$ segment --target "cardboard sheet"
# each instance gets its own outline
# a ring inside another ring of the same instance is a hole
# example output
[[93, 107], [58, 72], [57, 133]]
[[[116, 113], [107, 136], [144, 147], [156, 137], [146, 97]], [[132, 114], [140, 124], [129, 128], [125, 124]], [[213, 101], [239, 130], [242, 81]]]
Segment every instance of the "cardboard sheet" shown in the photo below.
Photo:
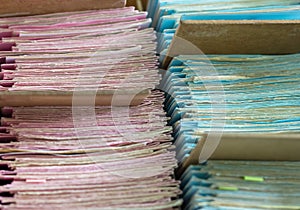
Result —
[[[229, 134], [223, 134], [223, 135], [219, 144], [217, 148], [213, 153], [210, 159], [215, 160], [242, 160], [281, 161], [300, 161], [300, 155], [299, 151], [300, 145], [300, 134], [255, 134], [241, 134], [243, 133]], [[183, 172], [189, 165], [198, 164], [199, 162], [199, 156], [203, 147], [205, 140], [203, 141], [199, 141], [196, 147], [193, 151], [189, 157], [183, 164], [179, 172]]]
[[66, 1], [54, 0], [48, 0], [44, 1], [36, 0], [0, 0], [0, 16], [7, 16], [28, 15], [45, 14], [49, 13], [62, 12], [66, 12], [86, 10], [102, 9], [115, 8], [124, 7], [127, 0], [83, 0], [70, 0]]
[[[47, 91], [49, 92], [41, 91], [22, 91], [12, 92], [6, 91], [0, 92], [0, 107], [5, 106], [69, 106], [74, 105], [74, 100], [76, 100], [76, 104], [81, 105], [85, 105], [80, 103], [81, 100], [84, 104], [88, 100], [93, 100], [95, 97], [95, 105], [102, 106], [108, 106], [112, 105], [119, 106], [125, 106], [129, 105], [128, 103], [133, 106], [139, 105], [149, 94], [149, 90], [146, 90], [137, 94], [126, 91], [117, 91], [114, 97], [114, 91], [100, 91], [96, 94], [93, 92], [86, 92], [76, 93], [76, 99], [74, 97], [74, 93], [70, 92], [58, 91]], [[134, 98], [129, 102], [128, 98]]]
[[166, 57], [163, 63], [163, 67], [166, 68], [174, 56], [180, 55], [199, 54], [201, 51], [205, 54], [287, 54], [300, 52], [300, 20], [287, 20], [283, 21], [275, 20], [223, 20], [195, 21], [190, 20], [181, 22], [179, 26], [171, 44]]

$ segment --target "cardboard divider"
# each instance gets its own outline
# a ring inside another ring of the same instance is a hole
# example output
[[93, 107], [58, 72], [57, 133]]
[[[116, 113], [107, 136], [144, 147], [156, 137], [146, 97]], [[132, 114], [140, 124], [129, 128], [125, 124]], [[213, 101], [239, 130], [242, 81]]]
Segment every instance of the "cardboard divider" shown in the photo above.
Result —
[[0, 91], [0, 107], [9, 106], [73, 106], [84, 106], [89, 105], [90, 101], [94, 99], [95, 106], [135, 106], [141, 104], [146, 97], [150, 94], [150, 90], [145, 90], [137, 94], [135, 91], [131, 92], [127, 90], [119, 90], [115, 91], [111, 90], [112, 91], [107, 91], [89, 92], [85, 91], [73, 93], [74, 92], [54, 91], [16, 91], [12, 92], [6, 91]]
[[300, 20], [202, 20], [187, 20], [185, 21], [181, 21], [179, 26], [173, 39], [165, 59], [162, 66], [165, 70], [174, 56], [181, 55], [186, 55], [203, 53], [206, 54], [285, 54], [300, 53]]
[[68, 1], [60, 0], [8, 0], [0, 0], [0, 17], [10, 16], [31, 15], [44, 14], [62, 12], [68, 12], [86, 10], [104, 9], [125, 7], [126, 0], [66, 0]]
[[[265, 161], [300, 161], [300, 155], [299, 151], [300, 145], [300, 133], [286, 134], [276, 133], [278, 134], [269, 134], [255, 133], [251, 134], [247, 133], [224, 133], [216, 149], [210, 158], [212, 160], [242, 160]], [[208, 139], [206, 134], [204, 140], [199, 141], [197, 145], [190, 155], [178, 170], [179, 174], [183, 173], [188, 166], [191, 165], [199, 164], [199, 157], [206, 140]]]

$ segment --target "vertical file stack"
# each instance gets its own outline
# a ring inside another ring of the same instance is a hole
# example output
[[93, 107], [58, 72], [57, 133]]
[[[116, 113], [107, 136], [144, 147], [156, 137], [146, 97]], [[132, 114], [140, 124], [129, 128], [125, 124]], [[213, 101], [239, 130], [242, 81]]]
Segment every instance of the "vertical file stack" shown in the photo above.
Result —
[[[149, 14], [153, 19], [153, 25], [159, 34], [157, 50], [160, 54], [161, 67], [167, 68], [161, 86], [167, 95], [165, 106], [173, 128], [179, 166], [178, 175], [182, 181], [181, 186], [183, 191], [184, 209], [288, 209], [300, 209], [298, 198], [299, 194], [299, 149], [300, 145], [299, 120], [299, 94], [300, 76], [299, 71], [300, 47], [300, 24], [299, 1], [240, 1], [149, 1]], [[281, 178], [286, 173], [286, 179]]]
[[17, 209], [170, 209], [180, 206], [181, 202], [178, 198], [179, 192], [179, 182], [175, 180], [173, 173], [176, 164], [175, 153], [172, 143], [171, 128], [166, 125], [167, 119], [163, 110], [163, 94], [153, 89], [160, 79], [157, 68], [156, 39], [153, 29], [147, 28], [152, 20], [146, 19], [146, 12], [139, 12], [130, 7], [115, 9], [46, 14], [46, 15], [0, 18], [1, 52], [1, 70], [0, 91], [1, 103], [0, 152], [1, 179], [0, 194], [0, 208], [6, 210]]

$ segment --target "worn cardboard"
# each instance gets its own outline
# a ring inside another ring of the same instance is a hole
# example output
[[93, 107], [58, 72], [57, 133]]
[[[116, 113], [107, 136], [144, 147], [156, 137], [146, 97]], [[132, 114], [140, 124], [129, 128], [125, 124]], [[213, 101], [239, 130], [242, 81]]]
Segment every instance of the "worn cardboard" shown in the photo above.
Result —
[[7, 106], [70, 106], [74, 105], [79, 106], [83, 106], [93, 104], [100, 106], [129, 106], [127, 105], [135, 106], [141, 104], [146, 97], [150, 94], [150, 90], [145, 90], [137, 94], [129, 91], [123, 90], [125, 91], [98, 91], [98, 93], [92, 92], [79, 92], [75, 94], [71, 92], [57, 91], [16, 91], [12, 92], [6, 91], [0, 92], [0, 107]]
[[181, 21], [174, 38], [171, 44], [166, 57], [163, 63], [163, 67], [167, 68], [169, 63], [174, 56], [181, 55], [198, 54], [202, 53], [207, 54], [288, 54], [300, 52], [300, 20], [229, 20], [208, 20], [203, 21]]
[[32, 15], [52, 13], [61, 12], [66, 12], [86, 10], [103, 9], [124, 7], [127, 0], [41, 0], [0, 0], [0, 16], [7, 16], [28, 15]]
[[[210, 159], [215, 160], [233, 160], [274, 161], [300, 161], [300, 154], [299, 150], [300, 146], [300, 133], [290, 134], [272, 134], [252, 133], [254, 134], [238, 133], [235, 134], [231, 133], [223, 134], [220, 142], [210, 158]], [[179, 173], [184, 171], [189, 165], [195, 165], [199, 164], [199, 157], [202, 149], [207, 138], [205, 135], [204, 141], [199, 141], [197, 145], [187, 160], [184, 162], [179, 170]]]

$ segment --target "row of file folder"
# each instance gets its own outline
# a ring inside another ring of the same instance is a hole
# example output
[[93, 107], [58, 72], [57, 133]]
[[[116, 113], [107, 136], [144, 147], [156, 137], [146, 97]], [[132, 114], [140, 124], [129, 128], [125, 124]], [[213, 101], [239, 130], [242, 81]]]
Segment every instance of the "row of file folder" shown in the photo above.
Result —
[[177, 150], [177, 158], [180, 164], [186, 160], [199, 141], [203, 140], [204, 136], [209, 133], [245, 133], [268, 134], [284, 133], [287, 134], [299, 134], [300, 125], [299, 121], [300, 111], [299, 87], [300, 81], [299, 68], [300, 54], [292, 54], [290, 55], [206, 55], [182, 55], [173, 59], [162, 81], [162, 87], [167, 93], [165, 105], [168, 114], [171, 118], [168, 123], [173, 126], [174, 130], [175, 143]]
[[[232, 55], [237, 52], [231, 52], [226, 55], [220, 55], [223, 51], [208, 55], [201, 54], [201, 38], [203, 43], [212, 36], [216, 39], [221, 37], [225, 47], [232, 49], [239, 48], [239, 42], [247, 42], [249, 37], [255, 40], [255, 32], [243, 39], [238, 38], [228, 41], [227, 37], [239, 32], [239, 30], [227, 34], [230, 28], [222, 27], [216, 23], [240, 24], [247, 23], [251, 24], [258, 23], [255, 29], [264, 27], [264, 24], [284, 22], [295, 23], [300, 20], [300, 0], [283, 1], [211, 0], [207, 1], [153, 0], [148, 3], [148, 17], [153, 19], [152, 25], [158, 33], [158, 43], [157, 52], [160, 56], [161, 67], [167, 68], [160, 86], [166, 93], [165, 108], [169, 117], [169, 124], [173, 127], [176, 150], [176, 156], [180, 167], [177, 171], [180, 177], [184, 203], [182, 208], [190, 210], [202, 209], [209, 210], [227, 210], [290, 209], [299, 209], [299, 162], [219, 161], [210, 160], [202, 165], [190, 165], [199, 161], [196, 150], [210, 149], [215, 151], [220, 142], [207, 143], [212, 140], [226, 136], [239, 138], [248, 134], [247, 145], [253, 137], [256, 143], [263, 139], [269, 143], [273, 141], [272, 136], [278, 135], [285, 138], [276, 137], [276, 145], [285, 144], [285, 140], [292, 139], [289, 143], [300, 140], [300, 130], [299, 87], [300, 81], [299, 68], [300, 54], [282, 55], [259, 55], [267, 50], [251, 48], [252, 52]], [[291, 44], [296, 38], [297, 25], [287, 35]], [[203, 51], [218, 51], [218, 43], [212, 46], [208, 45]], [[231, 144], [232, 148], [227, 148], [228, 152], [234, 154], [240, 153], [233, 150], [241, 147]], [[255, 146], [251, 145], [253, 159], [256, 159]], [[188, 34], [202, 34], [193, 36], [188, 40]], [[215, 139], [208, 138], [210, 134], [215, 135]], [[210, 27], [217, 30], [204, 31]], [[258, 40], [255, 44], [259, 44], [264, 40]], [[246, 139], [240, 138], [236, 143], [240, 142]], [[207, 22], [207, 27], [200, 27]], [[212, 38], [208, 43], [215, 43]], [[202, 146], [208, 143], [211, 147]], [[245, 29], [240, 33], [248, 33]], [[254, 43], [249, 41], [246, 46]], [[286, 51], [280, 54], [291, 53]], [[222, 141], [223, 146], [227, 143]]]
[[158, 33], [158, 46], [157, 50], [160, 55], [160, 62], [162, 63], [168, 53], [168, 49], [171, 43], [177, 28], [181, 21], [196, 20], [300, 20], [300, 0], [276, 1], [271, 1], [267, 0], [259, 1], [252, 1], [238, 0], [231, 1], [224, 0], [196, 1], [192, 0], [188, 1], [175, 0], [177, 1], [161, 0], [154, 0], [149, 2], [148, 7], [148, 17], [153, 19], [152, 25]]
[[299, 209], [300, 205], [299, 201], [300, 189], [299, 174], [300, 166], [299, 162], [281, 162], [241, 161], [208, 161], [206, 165], [190, 166], [182, 176], [182, 184], [184, 195], [184, 209], [191, 210], [201, 209], [206, 210], [247, 210], [270, 209]]

